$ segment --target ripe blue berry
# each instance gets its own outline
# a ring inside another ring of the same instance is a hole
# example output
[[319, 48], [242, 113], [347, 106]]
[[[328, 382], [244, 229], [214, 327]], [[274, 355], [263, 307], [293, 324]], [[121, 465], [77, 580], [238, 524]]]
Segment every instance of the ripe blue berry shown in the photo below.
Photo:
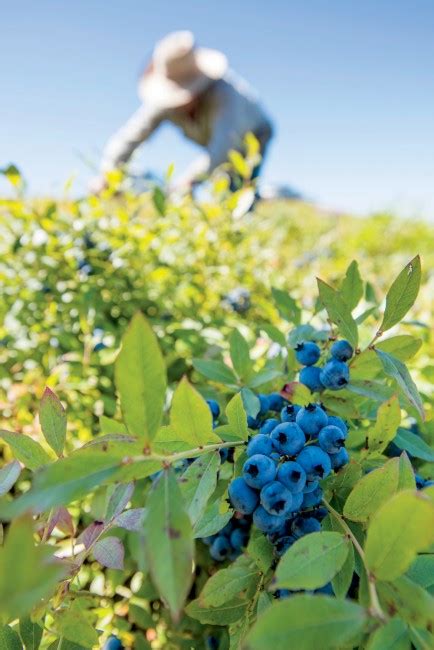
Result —
[[345, 447], [342, 447], [337, 454], [331, 454], [330, 457], [332, 468], [336, 471], [338, 470], [349, 462], [349, 455]]
[[297, 538], [299, 538], [303, 536], [314, 532], [318, 532], [321, 530], [321, 526], [319, 522], [316, 518], [312, 517], [303, 517], [299, 516], [293, 521], [292, 526], [292, 535]]
[[286, 516], [291, 512], [292, 498], [291, 492], [279, 481], [273, 481], [262, 488], [260, 495], [260, 501], [262, 506], [269, 514]]
[[298, 405], [288, 404], [282, 408], [281, 413], [281, 418], [282, 422], [296, 422], [296, 417], [301, 408], [302, 407]]
[[252, 514], [256, 507], [259, 501], [259, 497], [256, 491], [253, 490], [245, 481], [242, 477], [238, 477], [231, 482], [228, 489], [229, 498], [235, 510], [245, 514]]
[[326, 365], [321, 369], [320, 379], [325, 388], [333, 390], [339, 390], [344, 388], [348, 384], [350, 376], [349, 372], [349, 368], [346, 363], [333, 359], [324, 364]]
[[292, 513], [297, 512], [301, 509], [304, 498], [304, 493], [302, 492], [298, 492], [300, 493], [292, 493], [292, 500], [291, 511]]
[[269, 405], [269, 410], [276, 412], [280, 412], [284, 405], [286, 400], [278, 393], [275, 392], [268, 395]]
[[321, 488], [317, 487], [314, 491], [307, 493], [303, 494], [303, 499], [302, 508], [304, 509], [308, 508], [312, 508], [321, 504], [322, 500], [323, 492]]
[[331, 464], [330, 457], [319, 447], [313, 445], [311, 446], [307, 446], [301, 451], [296, 460], [303, 468], [309, 478], [324, 479], [331, 471]]
[[208, 399], [207, 402], [208, 405], [212, 414], [213, 419], [215, 420], [219, 417], [220, 413], [220, 407], [217, 401], [213, 399]]
[[346, 437], [348, 433], [348, 427], [345, 421], [341, 418], [337, 416], [330, 415], [329, 417], [328, 415], [328, 420], [327, 424], [335, 426], [341, 429], [345, 435]]
[[277, 470], [275, 462], [270, 458], [261, 454], [256, 454], [248, 458], [243, 467], [243, 476], [245, 481], [250, 488], [260, 489], [268, 483], [274, 480]]
[[249, 539], [248, 531], [242, 528], [235, 528], [230, 535], [230, 541], [231, 545], [234, 550], [238, 551], [246, 547]]
[[115, 635], [111, 635], [107, 640], [103, 646], [103, 650], [123, 650], [124, 647], [122, 643]]
[[285, 422], [287, 423], [282, 423], [275, 428], [270, 435], [270, 438], [276, 451], [283, 455], [287, 455], [291, 456], [297, 454], [302, 449], [305, 444], [306, 440], [305, 436], [301, 428], [295, 422]]
[[276, 556], [280, 557], [288, 550], [296, 540], [295, 536], [290, 535], [279, 538], [274, 545]]
[[271, 431], [281, 422], [276, 418], [272, 418], [265, 420], [260, 429], [260, 433], [264, 435], [267, 435], [271, 433]]
[[319, 487], [319, 483], [318, 479], [314, 478], [307, 477], [306, 482], [306, 483], [303, 489], [303, 493], [306, 494], [312, 492]]
[[260, 409], [259, 413], [260, 415], [264, 415], [270, 410], [269, 405], [269, 399], [268, 395], [260, 394], [259, 393], [258, 398], [260, 402]]
[[299, 463], [292, 461], [285, 462], [278, 468], [277, 479], [290, 490], [293, 494], [302, 492], [306, 482], [306, 473]]
[[331, 454], [337, 454], [344, 445], [345, 441], [345, 435], [340, 428], [332, 425], [328, 425], [321, 430], [318, 435], [318, 441], [319, 445], [326, 453]]
[[250, 457], [256, 454], [262, 454], [268, 456], [273, 452], [273, 444], [269, 436], [260, 433], [252, 437], [247, 446], [247, 456]]
[[321, 352], [319, 347], [316, 343], [310, 342], [305, 342], [297, 345], [295, 349], [296, 354], [296, 358], [299, 363], [306, 366], [310, 366], [315, 364], [319, 360]]
[[318, 392], [324, 389], [320, 379], [321, 368], [317, 366], [306, 366], [300, 371], [299, 376], [299, 381], [306, 386], [313, 392]]
[[253, 418], [253, 417], [249, 415], [247, 418], [247, 423], [249, 428], [256, 430], [260, 428], [261, 422], [259, 417]]
[[213, 559], [217, 561], [222, 561], [228, 557], [232, 550], [230, 543], [227, 537], [223, 535], [218, 535], [212, 544], [210, 548], [210, 554]]
[[332, 346], [330, 351], [333, 358], [339, 361], [348, 361], [352, 357], [354, 352], [353, 348], [348, 341], [344, 340], [339, 340], [334, 342]]
[[291, 596], [291, 591], [287, 589], [279, 589], [274, 592], [274, 594], [276, 599], [283, 599], [287, 598]]
[[284, 516], [273, 515], [268, 513], [261, 505], [256, 508], [253, 514], [253, 522], [256, 527], [263, 532], [268, 534], [272, 533], [276, 531], [284, 524], [285, 520]]
[[296, 418], [297, 423], [307, 435], [312, 437], [316, 436], [323, 427], [327, 425], [328, 417], [324, 410], [318, 405], [310, 403], [299, 411]]

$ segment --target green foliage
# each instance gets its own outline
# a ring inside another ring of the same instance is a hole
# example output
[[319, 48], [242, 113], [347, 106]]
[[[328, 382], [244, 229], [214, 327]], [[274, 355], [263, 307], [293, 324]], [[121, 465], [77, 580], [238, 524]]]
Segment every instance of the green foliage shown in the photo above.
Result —
[[[175, 650], [205, 647], [208, 635], [216, 638], [219, 650], [350, 648], [429, 648], [433, 641], [433, 487], [416, 490], [414, 476], [431, 478], [433, 469], [432, 334], [429, 327], [430, 289], [414, 251], [420, 245], [427, 269], [432, 261], [433, 235], [419, 223], [406, 230], [382, 215], [364, 221], [320, 215], [307, 206], [288, 204], [263, 205], [245, 221], [231, 219], [239, 196], [229, 194], [217, 180], [215, 200], [198, 205], [188, 198], [174, 206], [165, 191], [155, 187], [151, 196], [117, 195], [115, 180], [102, 197], [55, 204], [8, 201], [1, 208], [0, 276], [4, 297], [0, 313], [0, 397], [2, 401], [0, 491], [0, 646], [6, 648], [84, 650], [101, 646], [112, 631], [129, 647]], [[324, 390], [320, 397], [329, 413], [348, 419], [350, 463], [322, 481], [328, 513], [320, 530], [295, 541], [279, 560], [268, 537], [252, 527], [247, 546], [237, 558], [217, 564], [203, 541], [239, 518], [228, 502], [228, 483], [241, 473], [247, 440], [256, 433], [249, 426], [261, 409], [257, 392], [279, 392], [300, 406], [318, 398], [297, 380], [299, 368], [293, 348], [304, 340], [318, 341], [324, 362], [338, 333], [359, 349], [350, 362], [350, 385], [339, 392]], [[227, 305], [226, 294], [240, 286], [250, 291], [250, 306], [238, 312]], [[222, 413], [216, 425], [205, 400], [217, 399]], [[249, 179], [248, 165], [232, 156], [240, 176]], [[22, 190], [22, 183], [12, 168], [8, 177]], [[318, 280], [319, 296], [314, 295], [314, 274], [328, 279]], [[387, 338], [381, 335], [405, 319], [409, 318]], [[325, 588], [330, 595], [298, 593]], [[223, 462], [229, 448], [234, 462]], [[289, 588], [288, 599], [278, 593]]]

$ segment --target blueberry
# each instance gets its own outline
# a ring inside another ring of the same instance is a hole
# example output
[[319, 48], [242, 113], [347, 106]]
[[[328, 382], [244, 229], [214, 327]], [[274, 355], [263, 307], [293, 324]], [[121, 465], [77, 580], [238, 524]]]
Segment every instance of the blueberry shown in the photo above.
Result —
[[219, 642], [218, 638], [212, 635], [206, 638], [206, 649], [209, 650], [218, 650], [219, 646]]
[[289, 535], [280, 538], [276, 541], [275, 546], [275, 551], [277, 556], [280, 557], [288, 550], [296, 540], [295, 536]]
[[418, 474], [415, 474], [416, 488], [419, 490], [423, 489], [425, 486], [425, 479]]
[[347, 436], [348, 432], [348, 427], [345, 421], [341, 418], [337, 416], [330, 415], [329, 417], [328, 415], [328, 420], [327, 424], [335, 426], [341, 429], [346, 436]]
[[123, 650], [124, 647], [120, 640], [114, 635], [111, 635], [107, 640], [103, 646], [103, 650]]
[[261, 454], [256, 454], [248, 458], [243, 467], [243, 474], [245, 482], [252, 488], [260, 489], [268, 483], [274, 480], [277, 470], [275, 462], [270, 458]]
[[281, 422], [277, 419], [275, 418], [271, 418], [266, 420], [265, 420], [260, 429], [260, 433], [264, 435], [267, 435], [271, 433], [271, 431]]
[[331, 464], [330, 457], [319, 447], [313, 445], [311, 446], [306, 446], [300, 453], [297, 458], [297, 462], [303, 467], [308, 477], [322, 479], [326, 477], [331, 471]]
[[312, 492], [319, 486], [319, 482], [318, 479], [314, 478], [307, 477], [306, 482], [306, 483], [303, 489], [303, 493], [306, 494]]
[[342, 447], [338, 453], [330, 455], [331, 464], [333, 469], [337, 471], [338, 470], [349, 462], [349, 455], [345, 447]]
[[274, 593], [276, 599], [283, 599], [287, 598], [291, 596], [291, 591], [287, 589], [277, 589]]
[[302, 492], [298, 493], [292, 493], [292, 499], [291, 512], [293, 513], [297, 512], [301, 509], [303, 502], [304, 498], [304, 494], [305, 493]]
[[332, 589], [332, 585], [330, 582], [325, 585], [315, 590], [315, 593], [317, 593], [334, 596], [333, 587]]
[[328, 514], [328, 509], [322, 506], [318, 508], [311, 514], [319, 521], [322, 521]]
[[273, 452], [273, 445], [272, 441], [269, 436], [260, 433], [252, 437], [247, 446], [247, 456], [250, 457], [256, 454], [262, 454], [268, 456]]
[[291, 456], [297, 454], [302, 449], [305, 444], [306, 440], [305, 436], [301, 428], [295, 422], [285, 422], [277, 426], [270, 435], [270, 439], [272, 440], [274, 448], [281, 454]]
[[328, 417], [324, 410], [319, 405], [310, 403], [299, 411], [296, 418], [297, 423], [307, 435], [312, 437], [317, 435], [322, 428], [327, 425]]
[[346, 363], [333, 359], [331, 361], [327, 362], [321, 371], [320, 379], [325, 388], [333, 390], [339, 390], [344, 388], [348, 384], [350, 376], [349, 373], [349, 368]]
[[210, 547], [217, 535], [213, 535], [209, 536], [202, 538], [202, 542], [206, 545]]
[[330, 351], [333, 358], [339, 361], [348, 361], [352, 357], [354, 352], [353, 348], [348, 341], [344, 340], [339, 340], [334, 342], [332, 346]]
[[94, 347], [94, 351], [97, 352], [101, 351], [102, 350], [107, 348], [107, 346], [102, 342], [98, 342]]
[[292, 498], [291, 492], [279, 481], [273, 481], [262, 488], [260, 495], [260, 501], [262, 506], [269, 514], [286, 516], [291, 512]]
[[215, 420], [219, 417], [220, 413], [220, 407], [217, 401], [213, 399], [208, 399], [207, 402], [208, 405], [212, 414], [213, 419]]
[[286, 401], [279, 393], [275, 392], [268, 395], [269, 405], [269, 410], [276, 412], [280, 412], [283, 407], [284, 406]]
[[255, 430], [259, 429], [261, 425], [261, 421], [259, 417], [254, 418], [251, 416], [247, 416], [247, 421], [248, 427], [254, 430]]
[[299, 463], [292, 461], [285, 462], [278, 468], [277, 479], [290, 490], [293, 494], [296, 493], [302, 492], [306, 482], [306, 473]]
[[306, 342], [304, 343], [300, 343], [296, 346], [295, 350], [296, 354], [296, 358], [299, 363], [306, 366], [310, 366], [315, 364], [319, 360], [321, 352], [319, 347], [316, 343], [310, 342]]
[[219, 450], [220, 460], [221, 458], [221, 463], [227, 462], [229, 453], [229, 448], [223, 448]]
[[313, 392], [318, 392], [324, 389], [320, 379], [321, 369], [317, 366], [306, 366], [300, 371], [299, 376], [299, 381], [306, 386]]
[[277, 451], [273, 451], [270, 455], [270, 459], [271, 458], [276, 462], [274, 463], [279, 464], [281, 456], [280, 455]]
[[335, 454], [339, 452], [345, 443], [345, 435], [340, 428], [332, 425], [328, 425], [321, 430], [318, 435], [318, 441], [319, 445], [326, 453], [331, 454]]
[[256, 507], [259, 501], [259, 496], [245, 481], [242, 477], [238, 477], [231, 482], [228, 489], [229, 498], [235, 510], [245, 514], [252, 514]]
[[218, 535], [212, 544], [210, 548], [210, 554], [213, 559], [217, 561], [222, 561], [226, 559], [230, 553], [232, 549], [229, 541], [227, 537], [223, 535]]
[[273, 515], [269, 513], [260, 505], [256, 509], [253, 514], [253, 522], [256, 527], [260, 530], [265, 533], [272, 533], [277, 531], [285, 522], [285, 517], [283, 516]]
[[312, 517], [303, 517], [299, 516], [293, 521], [292, 526], [292, 533], [294, 537], [299, 538], [310, 533], [317, 532], [321, 530], [321, 526], [319, 522], [316, 518]]
[[260, 402], [260, 409], [259, 413], [260, 415], [264, 415], [270, 410], [269, 407], [269, 400], [268, 396], [263, 394], [258, 394], [258, 398]]
[[246, 547], [248, 542], [249, 536], [247, 531], [242, 528], [235, 528], [232, 532], [230, 536], [230, 542], [232, 547], [236, 550], [240, 550]]
[[307, 508], [311, 508], [320, 505], [322, 501], [323, 492], [321, 488], [318, 487], [313, 491], [303, 495], [303, 500], [302, 507], [303, 509]]
[[288, 404], [282, 408], [281, 413], [281, 418], [282, 422], [296, 422], [296, 417], [301, 408], [302, 407], [298, 405]]

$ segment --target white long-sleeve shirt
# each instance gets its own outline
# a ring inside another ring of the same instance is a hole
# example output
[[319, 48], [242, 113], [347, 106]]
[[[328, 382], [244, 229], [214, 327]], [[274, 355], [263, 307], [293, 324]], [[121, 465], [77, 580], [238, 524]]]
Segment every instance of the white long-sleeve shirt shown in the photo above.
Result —
[[103, 172], [116, 168], [127, 162], [136, 148], [150, 136], [162, 122], [167, 120], [179, 127], [187, 138], [204, 147], [207, 153], [195, 160], [184, 176], [184, 180], [193, 180], [203, 174], [211, 172], [214, 168], [227, 161], [229, 149], [241, 149], [244, 136], [250, 131], [256, 135], [263, 149], [272, 136], [272, 123], [255, 94], [245, 81], [230, 71], [222, 79], [212, 83], [199, 99], [193, 114], [181, 109], [167, 109], [163, 110], [144, 105], [140, 107], [120, 130], [110, 138], [104, 150], [101, 168]]

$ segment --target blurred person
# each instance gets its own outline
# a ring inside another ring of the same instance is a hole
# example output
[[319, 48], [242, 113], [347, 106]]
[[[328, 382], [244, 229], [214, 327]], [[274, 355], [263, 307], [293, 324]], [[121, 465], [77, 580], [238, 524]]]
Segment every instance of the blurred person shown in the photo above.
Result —
[[[220, 164], [227, 162], [229, 150], [233, 149], [243, 152], [243, 139], [248, 132], [253, 133], [259, 142], [262, 161], [273, 132], [272, 122], [253, 91], [245, 81], [229, 70], [226, 56], [219, 51], [195, 46], [194, 35], [188, 31], [178, 31], [167, 35], [155, 45], [151, 61], [139, 80], [138, 89], [142, 105], [118, 132], [109, 139], [103, 152], [99, 176], [92, 181], [91, 188], [96, 193], [105, 187], [105, 173], [125, 165], [135, 151], [164, 121], [169, 121], [179, 127], [187, 138], [202, 146], [206, 152], [195, 160], [178, 180], [175, 190], [187, 192], [207, 177]], [[259, 176], [261, 163], [252, 171], [252, 179]]]

